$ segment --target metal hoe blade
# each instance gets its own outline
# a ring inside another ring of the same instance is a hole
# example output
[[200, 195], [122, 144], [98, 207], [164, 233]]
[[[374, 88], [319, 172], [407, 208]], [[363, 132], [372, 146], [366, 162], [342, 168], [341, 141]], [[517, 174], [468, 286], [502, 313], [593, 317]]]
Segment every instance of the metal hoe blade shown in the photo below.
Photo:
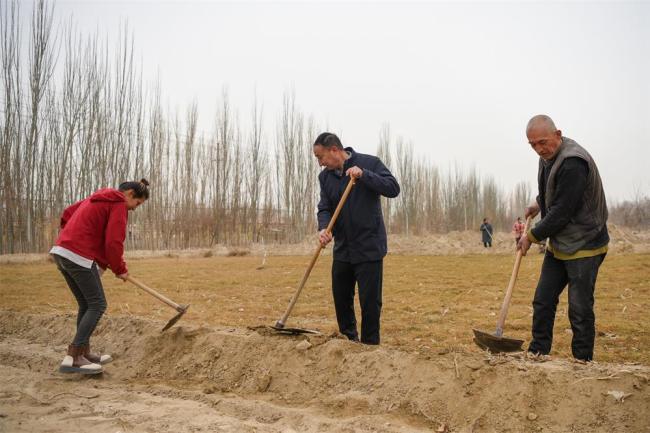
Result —
[[279, 333], [289, 335], [312, 334], [320, 334], [320, 332], [315, 330], [306, 329], [298, 328], [290, 328], [275, 326], [270, 326], [269, 328], [273, 329]]
[[185, 314], [188, 309], [190, 305], [186, 305], [182, 305], [180, 306], [182, 310], [175, 316], [171, 319], [168, 322], [162, 329], [161, 332], [165, 331], [174, 325]]
[[496, 336], [496, 335], [473, 329], [474, 335], [474, 342], [481, 348], [489, 351], [493, 353], [513, 352], [522, 351], [523, 340], [501, 337]]

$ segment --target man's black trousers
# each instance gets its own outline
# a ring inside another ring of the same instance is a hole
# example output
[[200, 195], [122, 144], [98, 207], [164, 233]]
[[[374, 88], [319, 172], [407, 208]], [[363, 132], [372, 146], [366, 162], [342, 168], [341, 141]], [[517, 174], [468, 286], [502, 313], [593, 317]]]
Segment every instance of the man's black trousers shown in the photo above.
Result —
[[573, 333], [572, 342], [572, 354], [577, 359], [589, 361], [593, 359], [595, 332], [594, 299], [595, 284], [599, 268], [604, 259], [606, 254], [590, 257], [571, 260], [558, 260], [551, 253], [547, 252], [543, 262], [540, 277], [533, 302], [532, 340], [527, 351], [535, 353], [548, 354], [551, 349], [555, 316], [559, 297], [564, 288], [568, 283], [568, 313]]
[[334, 260], [332, 267], [332, 286], [334, 302], [339, 330], [351, 340], [358, 341], [359, 337], [357, 330], [357, 325], [354, 308], [355, 284], [358, 284], [359, 295], [361, 310], [361, 342], [367, 344], [380, 344], [380, 318], [382, 303], [382, 282], [383, 260], [359, 263], [355, 264]]

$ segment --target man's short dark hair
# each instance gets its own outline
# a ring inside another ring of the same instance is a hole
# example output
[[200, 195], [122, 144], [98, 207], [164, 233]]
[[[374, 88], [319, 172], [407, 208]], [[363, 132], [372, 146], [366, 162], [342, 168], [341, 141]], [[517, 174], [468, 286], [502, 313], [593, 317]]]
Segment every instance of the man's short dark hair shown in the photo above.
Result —
[[314, 142], [314, 146], [320, 145], [326, 148], [336, 147], [343, 150], [343, 146], [339, 138], [335, 134], [327, 132], [324, 132], [319, 135]]

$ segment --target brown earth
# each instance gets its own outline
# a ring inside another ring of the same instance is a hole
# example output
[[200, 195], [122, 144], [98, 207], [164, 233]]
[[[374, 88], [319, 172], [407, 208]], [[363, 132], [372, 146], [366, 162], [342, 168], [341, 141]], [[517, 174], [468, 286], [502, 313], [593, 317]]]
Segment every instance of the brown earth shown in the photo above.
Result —
[[387, 347], [367, 347], [331, 336], [293, 337], [277, 336], [268, 331], [215, 327], [177, 327], [162, 335], [157, 329], [160, 324], [133, 317], [111, 317], [102, 321], [94, 337], [101, 347], [114, 348], [115, 360], [100, 378], [82, 378], [54, 373], [73, 328], [73, 317], [53, 314], [29, 314], [4, 311], [0, 320], [0, 428], [8, 432], [199, 432], [454, 432], [537, 432], [644, 432], [650, 424], [649, 368], [645, 366], [603, 364], [581, 365], [565, 360], [539, 361], [519, 356], [492, 356], [486, 353], [446, 352], [420, 354]]
[[[601, 268], [596, 293], [597, 336], [595, 364], [581, 365], [570, 360], [570, 329], [566, 316], [566, 294], [560, 299], [552, 359], [529, 359], [522, 355], [494, 356], [478, 350], [471, 341], [472, 327], [492, 332], [513, 261], [509, 245], [495, 251], [441, 256], [407, 254], [395, 248], [396, 242], [419, 242], [412, 238], [394, 239], [385, 266], [382, 347], [366, 347], [337, 338], [328, 277], [331, 256], [321, 257], [287, 325], [319, 329], [324, 335], [307, 337], [276, 336], [261, 325], [272, 325], [283, 312], [309, 259], [305, 256], [269, 255], [261, 269], [261, 255], [200, 257], [204, 253], [129, 260], [130, 273], [179, 302], [193, 304], [177, 326], [163, 334], [158, 331], [174, 312], [138, 289], [106, 274], [103, 279], [110, 308], [94, 335], [93, 346], [110, 351], [116, 359], [99, 378], [80, 378], [55, 372], [74, 330], [74, 300], [53, 264], [44, 260], [0, 265], [0, 432], [72, 432], [90, 430], [98, 432], [411, 432], [428, 431], [459, 432], [645, 432], [650, 430], [650, 322], [646, 319], [650, 301], [650, 253], [624, 253], [638, 250], [637, 243], [619, 250], [615, 245]], [[530, 304], [542, 257], [531, 253], [523, 262], [505, 332], [507, 336], [528, 339], [531, 317]]]

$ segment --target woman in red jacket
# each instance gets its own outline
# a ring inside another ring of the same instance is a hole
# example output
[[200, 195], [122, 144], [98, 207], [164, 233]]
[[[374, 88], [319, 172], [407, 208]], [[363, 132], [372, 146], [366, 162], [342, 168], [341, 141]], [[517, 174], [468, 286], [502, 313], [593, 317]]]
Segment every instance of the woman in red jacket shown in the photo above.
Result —
[[77, 327], [75, 336], [61, 365], [59, 371], [67, 373], [76, 372], [86, 374], [102, 373], [102, 364], [112, 361], [111, 356], [94, 354], [90, 351], [89, 340], [107, 306], [101, 279], [102, 274], [109, 266], [116, 277], [126, 281], [129, 272], [123, 259], [124, 244], [129, 210], [134, 210], [149, 197], [148, 181], [144, 179], [138, 182], [123, 182], [118, 189], [108, 188], [98, 190], [89, 197], [70, 206], [63, 212], [60, 225], [61, 229], [55, 245], [50, 251], [59, 270], [63, 275], [78, 303]]

